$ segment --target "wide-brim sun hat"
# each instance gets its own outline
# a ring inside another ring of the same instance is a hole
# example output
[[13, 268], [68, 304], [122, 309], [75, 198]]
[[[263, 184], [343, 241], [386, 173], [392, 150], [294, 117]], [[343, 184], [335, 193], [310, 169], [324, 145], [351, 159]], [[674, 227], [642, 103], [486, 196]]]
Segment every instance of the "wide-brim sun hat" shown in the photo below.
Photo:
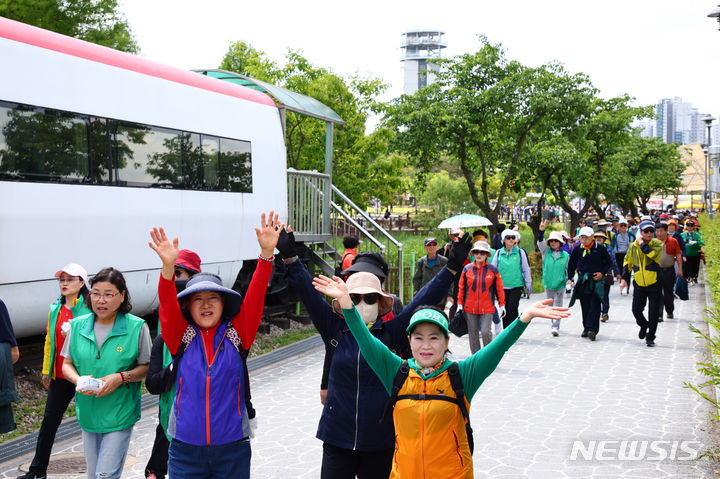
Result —
[[594, 235], [594, 230], [590, 227], [586, 226], [586, 227], [581, 228], [578, 233], [578, 237], [582, 236], [593, 237]]
[[607, 234], [602, 229], [598, 229], [600, 230], [595, 231], [593, 235], [594, 236], [600, 236], [606, 239], [607, 239]]
[[227, 319], [233, 318], [239, 311], [243, 300], [242, 296], [239, 292], [223, 286], [220, 278], [214, 274], [204, 273], [198, 273], [188, 281], [184, 290], [177, 294], [177, 299], [180, 300], [192, 294], [204, 291], [214, 291], [223, 293], [224, 298], [223, 313], [223, 317]]
[[372, 252], [361, 252], [353, 258], [353, 264], [349, 267], [340, 273], [344, 276], [348, 276], [354, 273], [365, 272], [370, 273], [380, 278], [384, 279], [387, 277], [389, 270], [387, 263], [380, 253]]
[[72, 276], [80, 277], [87, 286], [88, 283], [88, 274], [84, 267], [78, 264], [71, 263], [65, 266], [54, 274], [54, 277], [58, 278], [62, 276], [62, 272]]
[[483, 252], [490, 253], [490, 249], [489, 244], [485, 241], [480, 240], [474, 243], [472, 248], [470, 252], [471, 254]]
[[555, 240], [560, 242], [561, 244], [564, 243], [563, 232], [562, 232], [555, 231], [551, 232], [547, 241]]
[[[357, 272], [348, 278], [346, 285], [348, 290], [348, 294], [360, 294], [362, 295], [375, 293], [379, 295], [378, 311], [379, 317], [391, 312], [394, 301], [391, 295], [383, 291], [379, 280], [377, 276], [368, 272]], [[342, 310], [337, 300], [333, 300], [333, 308], [337, 314], [342, 315]]]
[[420, 309], [413, 314], [406, 330], [408, 334], [411, 334], [414, 329], [418, 324], [427, 322], [437, 325], [443, 332], [446, 337], [449, 337], [448, 320], [442, 313], [434, 309], [426, 308], [428, 309]]
[[501, 240], [503, 241], [509, 236], [513, 236], [519, 241], [521, 237], [520, 233], [518, 231], [507, 229], [505, 229], [501, 234]]

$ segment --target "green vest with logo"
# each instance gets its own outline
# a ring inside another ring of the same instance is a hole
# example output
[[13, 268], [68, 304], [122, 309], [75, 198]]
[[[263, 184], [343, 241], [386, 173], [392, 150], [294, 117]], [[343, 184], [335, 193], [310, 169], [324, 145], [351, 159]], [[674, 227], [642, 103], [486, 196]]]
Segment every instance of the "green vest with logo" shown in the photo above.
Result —
[[559, 290], [564, 288], [567, 280], [567, 266], [569, 255], [566, 251], [560, 250], [557, 258], [555, 258], [553, 250], [549, 248], [545, 251], [545, 256], [543, 260], [542, 279], [542, 283], [547, 290]]
[[[99, 350], [95, 339], [94, 328], [95, 315], [91, 313], [71, 320], [71, 334], [70, 351], [73, 363], [79, 375], [100, 378], [121, 371], [129, 371], [135, 368], [137, 364], [139, 338], [144, 320], [134, 315], [118, 313], [112, 329]], [[83, 430], [94, 433], [105, 433], [127, 429], [136, 423], [140, 418], [140, 382], [132, 382], [120, 386], [108, 396], [98, 397], [76, 393], [75, 397], [78, 422]]]

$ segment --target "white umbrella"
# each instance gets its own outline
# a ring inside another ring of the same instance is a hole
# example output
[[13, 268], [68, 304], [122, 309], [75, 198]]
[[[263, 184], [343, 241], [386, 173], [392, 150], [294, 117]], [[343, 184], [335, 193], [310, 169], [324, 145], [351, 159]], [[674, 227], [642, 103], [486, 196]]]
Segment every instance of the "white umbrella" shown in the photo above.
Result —
[[461, 214], [446, 219], [441, 222], [437, 228], [441, 229], [463, 228], [470, 227], [488, 226], [492, 225], [491, 221], [484, 217], [477, 215], [465, 214]]

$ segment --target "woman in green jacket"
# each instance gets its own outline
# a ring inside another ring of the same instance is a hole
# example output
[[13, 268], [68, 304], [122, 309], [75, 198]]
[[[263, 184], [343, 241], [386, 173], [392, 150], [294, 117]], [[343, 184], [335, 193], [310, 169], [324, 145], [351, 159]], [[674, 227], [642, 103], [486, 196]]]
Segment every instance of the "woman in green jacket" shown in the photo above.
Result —
[[[406, 362], [391, 351], [368, 331], [354, 304], [370, 294], [384, 296], [378, 280], [368, 273], [355, 273], [369, 275], [363, 287], [348, 291], [347, 285], [339, 278], [317, 277], [312, 281], [317, 290], [334, 298], [342, 311], [348, 326], [359, 345], [364, 358], [396, 402], [393, 412], [396, 440], [391, 479], [424, 477], [456, 479], [473, 477], [470, 430], [466, 426], [470, 402], [485, 379], [494, 371], [504, 354], [516, 341], [534, 317], [557, 319], [569, 316], [567, 308], [549, 307], [550, 299], [534, 303], [489, 344], [468, 358], [457, 363], [446, 358], [449, 340], [447, 316], [435, 308], [422, 306], [413, 314], [407, 329], [413, 357], [407, 361], [407, 368], [402, 368]], [[457, 393], [458, 389], [450, 375], [459, 374], [464, 398]], [[406, 375], [401, 385], [397, 379], [401, 370]]]
[[48, 392], [43, 419], [38, 435], [35, 454], [27, 473], [18, 478], [27, 479], [45, 478], [56, 433], [65, 412], [75, 393], [75, 386], [66, 380], [62, 372], [63, 359], [60, 354], [70, 327], [69, 320], [90, 313], [88, 302], [87, 271], [79, 264], [68, 264], [54, 274], [60, 288], [60, 297], [50, 308], [46, 331], [42, 375], [43, 385]]
[[[560, 248], [564, 243], [563, 238], [560, 232], [552, 231], [547, 241], [544, 240], [544, 233], [545, 227], [544, 220], [540, 227], [540, 233], [537, 243], [539, 249], [543, 257], [542, 278], [542, 282], [546, 292], [546, 297], [553, 300], [553, 306], [557, 306], [562, 307], [565, 288], [567, 281], [567, 266], [569, 254]], [[551, 334], [554, 336], [559, 336], [560, 320], [558, 319], [551, 322]]]
[[116, 479], [121, 476], [134, 424], [140, 419], [140, 383], [147, 375], [151, 346], [149, 330], [144, 320], [129, 313], [132, 308], [124, 277], [121, 272], [113, 268], [106, 268], [97, 273], [91, 282], [90, 298], [93, 313], [71, 320], [71, 331], [63, 347], [63, 373], [68, 381], [76, 385], [76, 404], [77, 418], [82, 430], [83, 446], [89, 479]]

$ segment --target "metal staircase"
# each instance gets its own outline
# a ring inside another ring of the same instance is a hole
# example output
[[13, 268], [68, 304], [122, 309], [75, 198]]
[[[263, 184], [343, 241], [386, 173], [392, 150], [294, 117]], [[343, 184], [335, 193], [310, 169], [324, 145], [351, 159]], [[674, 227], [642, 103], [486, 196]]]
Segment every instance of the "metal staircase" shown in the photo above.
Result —
[[375, 251], [383, 254], [390, 268], [390, 273], [384, 284], [385, 289], [398, 294], [402, 300], [404, 281], [402, 264], [403, 254], [403, 245], [398, 241], [362, 209], [355, 204], [332, 183], [329, 175], [312, 171], [302, 171], [289, 169], [287, 173], [288, 183], [288, 223], [293, 229], [297, 241], [303, 243], [307, 250], [307, 259], [328, 275], [334, 274], [335, 268], [340, 262], [343, 249], [342, 238], [346, 235], [353, 235], [361, 240], [359, 251]]

